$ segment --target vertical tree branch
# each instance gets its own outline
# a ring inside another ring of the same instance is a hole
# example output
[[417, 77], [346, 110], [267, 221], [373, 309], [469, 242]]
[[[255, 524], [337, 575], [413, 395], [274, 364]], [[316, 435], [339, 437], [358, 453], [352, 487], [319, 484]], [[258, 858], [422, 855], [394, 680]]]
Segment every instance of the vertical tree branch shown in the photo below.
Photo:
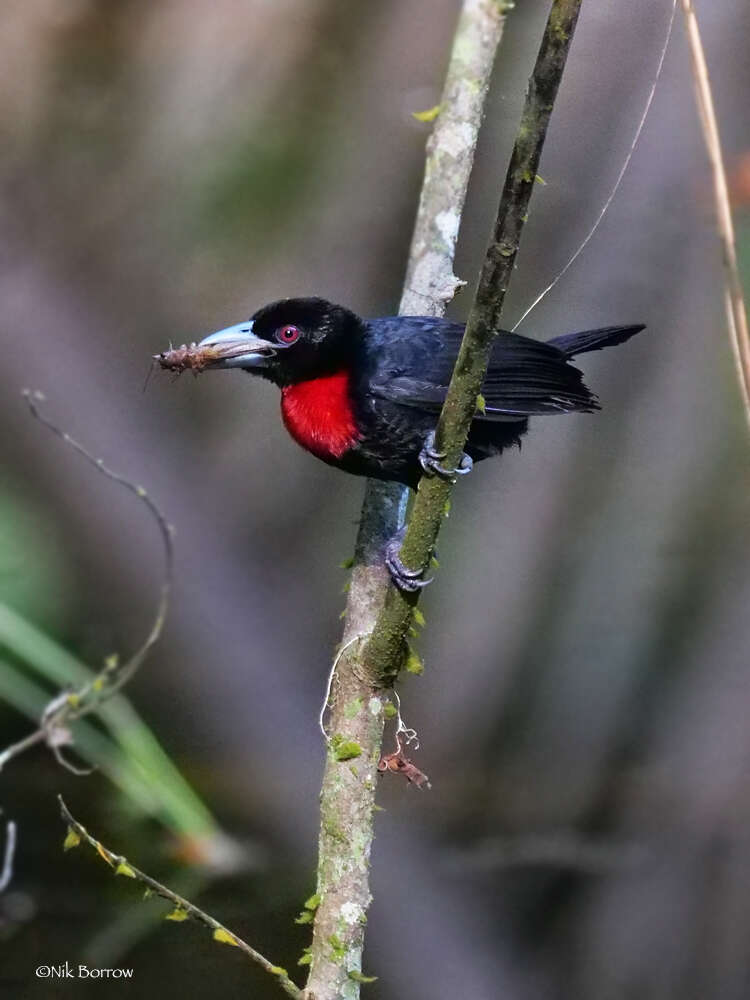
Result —
[[712, 170], [718, 229], [723, 253], [726, 289], [726, 305], [731, 344], [746, 417], [750, 423], [750, 337], [742, 286], [739, 274], [734, 231], [726, 176], [709, 75], [697, 19], [692, 0], [680, 0], [685, 18], [697, 104], [705, 143]]
[[[515, 262], [550, 118], [580, 10], [581, 0], [553, 0], [534, 70], [529, 82], [522, 118], [509, 165], [492, 236], [481, 273], [479, 285], [437, 427], [436, 448], [446, 454], [447, 465], [458, 466], [473, 417], [480, 405], [479, 396], [494, 339], [500, 327], [501, 311]], [[418, 593], [406, 594], [390, 586], [382, 611], [362, 656], [366, 669], [378, 678], [392, 677], [399, 671]], [[450, 497], [453, 484], [440, 477], [421, 479], [400, 556], [408, 567], [425, 567], [431, 555]]]
[[462, 283], [453, 273], [455, 246], [473, 162], [479, 128], [496, 50], [500, 42], [506, 13], [513, 5], [500, 0], [465, 0], [455, 34], [452, 52], [435, 126], [427, 144], [427, 155], [424, 178], [409, 256], [399, 314], [442, 316], [446, 306]]
[[[346, 614], [346, 626], [331, 686], [330, 743], [322, 788], [317, 895], [320, 901], [315, 914], [307, 994], [317, 1000], [358, 996], [366, 909], [370, 901], [368, 866], [371, 846], [377, 763], [381, 752], [385, 703], [379, 695], [380, 675], [366, 668], [361, 656], [364, 638], [371, 633], [388, 591], [389, 577], [382, 560], [384, 545], [404, 521], [407, 493], [403, 486], [368, 481], [365, 493]], [[426, 167], [400, 308], [401, 315], [441, 315], [460, 283], [453, 273], [454, 251], [494, 57], [502, 35], [507, 5], [501, 0], [463, 0], [437, 120], [428, 144]]]
[[[356, 979], [360, 972], [365, 912], [370, 900], [368, 872], [375, 787], [375, 770], [381, 747], [384, 705], [378, 691], [396, 675], [403, 661], [404, 646], [418, 595], [405, 595], [386, 584], [384, 604], [382, 598], [383, 569], [371, 570], [357, 567], [348, 608], [351, 617], [332, 685], [331, 740], [322, 791], [318, 881], [319, 906], [315, 918], [308, 995], [315, 1000], [330, 1000], [359, 994]], [[438, 425], [437, 448], [447, 452], [447, 462], [457, 465], [478, 403], [478, 397], [514, 264], [548, 124], [579, 13], [581, 0], [554, 0], [528, 90], [523, 115], [506, 178], [495, 227], [457, 362]], [[423, 568], [431, 555], [452, 485], [438, 478], [421, 481], [402, 552], [406, 564]], [[395, 525], [373, 494], [368, 492], [358, 548], [359, 558], [371, 558]], [[390, 505], [390, 517], [399, 509], [399, 493], [379, 498]], [[445, 231], [455, 240], [456, 224]], [[432, 223], [440, 230], [439, 211]], [[425, 182], [431, 181], [429, 159]], [[419, 254], [421, 244], [415, 239], [415, 251]], [[380, 608], [373, 628], [373, 612]], [[480, 106], [474, 126], [479, 127]], [[488, 14], [489, 6], [476, 9]], [[409, 273], [419, 273], [418, 263]], [[462, 49], [458, 41], [453, 54]]]

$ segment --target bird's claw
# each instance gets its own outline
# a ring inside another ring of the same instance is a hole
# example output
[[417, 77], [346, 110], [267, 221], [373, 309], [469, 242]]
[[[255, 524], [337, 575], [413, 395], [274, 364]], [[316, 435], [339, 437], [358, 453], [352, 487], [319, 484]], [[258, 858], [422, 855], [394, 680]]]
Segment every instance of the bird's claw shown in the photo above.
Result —
[[451, 482], [455, 482], [457, 476], [467, 474], [472, 471], [473, 461], [469, 455], [463, 452], [458, 468], [448, 469], [440, 464], [446, 457], [446, 453], [437, 451], [435, 447], [435, 433], [433, 429], [427, 436], [418, 457], [419, 462], [425, 474], [429, 476], [436, 475]]
[[413, 593], [422, 589], [432, 582], [434, 578], [423, 579], [424, 569], [410, 569], [405, 566], [399, 555], [404, 536], [403, 528], [388, 542], [385, 548], [384, 561], [394, 583], [397, 588], [408, 593]]

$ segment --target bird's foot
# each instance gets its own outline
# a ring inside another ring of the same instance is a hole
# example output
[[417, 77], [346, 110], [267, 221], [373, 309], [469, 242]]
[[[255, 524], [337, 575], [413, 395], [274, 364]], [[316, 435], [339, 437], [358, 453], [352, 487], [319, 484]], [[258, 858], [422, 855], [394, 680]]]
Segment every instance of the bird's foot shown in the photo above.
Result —
[[445, 468], [440, 464], [446, 457], [446, 452], [438, 452], [435, 448], [435, 433], [433, 429], [427, 436], [418, 457], [419, 463], [426, 475], [431, 476], [436, 475], [451, 482], [455, 482], [457, 476], [467, 474], [472, 471], [473, 462], [469, 454], [463, 453], [458, 467], [451, 469]]
[[400, 557], [400, 550], [406, 530], [404, 526], [387, 543], [385, 549], [385, 564], [396, 587], [401, 590], [408, 593], [416, 592], [425, 587], [433, 581], [432, 577], [424, 579], [424, 569], [413, 570], [406, 567]]

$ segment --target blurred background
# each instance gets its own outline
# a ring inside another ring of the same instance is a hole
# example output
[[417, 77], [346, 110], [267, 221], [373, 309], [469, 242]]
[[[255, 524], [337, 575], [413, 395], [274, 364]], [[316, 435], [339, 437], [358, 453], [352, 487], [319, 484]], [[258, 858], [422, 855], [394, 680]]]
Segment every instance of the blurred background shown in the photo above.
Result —
[[[148, 631], [163, 567], [159, 538], [141, 503], [95, 472], [30, 418], [19, 392], [30, 385], [47, 395], [46, 412], [117, 470], [147, 487], [176, 528], [177, 580], [165, 638], [103, 724], [88, 719], [70, 756], [98, 763], [91, 777], [74, 777], [39, 748], [10, 763], [1, 776], [0, 805], [19, 828], [14, 881], [0, 898], [1, 980], [9, 997], [124, 993], [121, 984], [35, 980], [36, 966], [65, 962], [132, 968], [138, 996], [279, 996], [275, 982], [195, 925], [161, 922], [165, 909], [83, 849], [64, 856], [55, 793], [108, 845], [188, 894], [294, 975], [310, 930], [293, 922], [314, 886], [318, 796], [324, 753], [316, 720], [335, 643], [363, 485], [303, 454], [281, 429], [276, 389], [236, 373], [176, 380], [157, 372], [142, 391], [152, 353], [244, 319], [270, 299], [318, 293], [371, 316], [393, 313], [398, 302], [429, 128], [411, 115], [438, 102], [459, 4], [398, 0], [346, 5], [326, 0], [127, 0], [7, 0], [1, 36], [0, 244], [2, 473], [0, 480], [0, 743], [23, 737], [49, 695], [114, 652], [127, 655]], [[584, 358], [587, 380], [604, 401], [602, 414], [536, 419], [523, 446], [460, 483], [440, 542], [441, 574], [425, 595], [424, 673], [401, 684], [404, 717], [423, 739], [416, 759], [433, 781], [429, 793], [383, 778], [364, 971], [378, 977], [371, 998], [741, 998], [750, 995], [750, 686], [747, 681], [750, 449], [728, 347], [709, 173], [697, 122], [679, 16], [651, 114], [623, 186], [590, 247], [520, 331], [541, 338], [597, 325], [646, 321], [648, 330], [625, 348]], [[628, 150], [665, 39], [669, 2], [603, 0], [585, 5], [555, 112], [507, 312], [509, 325], [568, 258], [590, 227]], [[456, 273], [475, 282], [548, 4], [524, 0], [507, 20], [460, 242]], [[744, 0], [698, 3], [733, 186], [744, 274], [750, 287], [750, 10]], [[471, 289], [451, 305], [452, 317], [466, 316]]]

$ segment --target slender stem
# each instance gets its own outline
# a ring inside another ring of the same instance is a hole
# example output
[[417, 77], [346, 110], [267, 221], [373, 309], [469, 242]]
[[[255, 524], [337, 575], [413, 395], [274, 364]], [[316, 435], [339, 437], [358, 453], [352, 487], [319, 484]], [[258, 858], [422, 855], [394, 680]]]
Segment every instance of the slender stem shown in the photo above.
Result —
[[208, 928], [217, 942], [236, 947], [246, 954], [250, 959], [276, 978], [283, 991], [290, 997], [300, 998], [303, 992], [292, 982], [285, 969], [274, 965], [255, 949], [209, 914], [137, 868], [124, 856], [115, 854], [90, 834], [84, 826], [73, 817], [61, 796], [57, 796], [62, 817], [69, 829], [64, 846], [66, 850], [77, 845], [81, 841], [88, 843], [113, 870], [115, 875], [120, 875], [133, 879], [145, 886], [150, 893], [160, 896], [173, 904], [174, 909], [166, 918], [177, 921], [192, 919]]
[[0, 752], [0, 769], [1, 771], [7, 762], [23, 753], [42, 742], [46, 742], [47, 738], [47, 732], [45, 728], [40, 728], [15, 743], [9, 745]]
[[[346, 626], [331, 686], [329, 731], [332, 735], [322, 787], [317, 894], [321, 898], [315, 915], [308, 994], [318, 1000], [358, 996], [365, 914], [370, 901], [368, 864], [372, 839], [377, 766], [381, 753], [385, 707], [379, 674], [365, 666], [362, 656], [365, 638], [372, 632], [389, 588], [389, 577], [382, 560], [383, 546], [403, 522], [407, 492], [400, 485], [367, 482], [346, 613]], [[460, 283], [453, 273], [454, 250], [494, 58], [503, 32], [506, 5], [498, 0], [464, 0], [456, 31], [439, 112], [428, 145], [424, 179], [399, 313], [440, 316]]]
[[[437, 427], [436, 447], [446, 454], [447, 465], [458, 466], [471, 423], [480, 405], [479, 395], [495, 337], [500, 327], [501, 311], [515, 262], [550, 117], [569, 51], [582, 0], [553, 0], [534, 70], [529, 82], [522, 118], [509, 165], [492, 236], [481, 273], [479, 285]], [[406, 594], [390, 586], [381, 614], [363, 655], [365, 666], [375, 677], [393, 677], [400, 668], [419, 593]], [[452, 482], [436, 477], [421, 480], [400, 556], [408, 567], [427, 567], [451, 495]]]
[[45, 708], [39, 728], [21, 740], [5, 748], [0, 754], [0, 770], [12, 759], [41, 742], [47, 742], [58, 763], [77, 774], [89, 773], [77, 768], [65, 759], [60, 747], [74, 743], [68, 724], [98, 709], [130, 681], [160, 637], [165, 623], [172, 584], [174, 555], [172, 529], [161, 509], [143, 488], [107, 467], [102, 460], [96, 458], [67, 432], [55, 424], [40, 411], [40, 404], [44, 402], [43, 393], [24, 389], [23, 393], [32, 416], [78, 453], [101, 474], [120, 485], [133, 494], [146, 506], [157, 524], [164, 548], [165, 565], [157, 608], [150, 632], [137, 650], [125, 662], [116, 657], [108, 658], [103, 668], [77, 690], [56, 695]]
[[6, 890], [13, 878], [13, 869], [17, 837], [17, 827], [14, 821], [10, 820], [6, 822], [5, 846], [2, 867], [0, 870], [0, 894]]
[[638, 121], [630, 146], [613, 185], [596, 216], [592, 225], [577, 248], [549, 282], [525, 309], [510, 329], [514, 333], [518, 328], [549, 293], [554, 289], [585, 250], [597, 232], [619, 190], [637, 147], [656, 93], [672, 34], [677, 7], [677, 0], [672, 0], [672, 7], [667, 25], [666, 33], [644, 108]]
[[680, 0], [685, 18], [697, 104], [705, 143], [711, 165], [719, 235], [722, 246], [726, 288], [726, 305], [731, 344], [746, 417], [750, 424], [750, 339], [746, 307], [738, 268], [735, 237], [721, 143], [708, 70], [697, 19], [692, 0]]

